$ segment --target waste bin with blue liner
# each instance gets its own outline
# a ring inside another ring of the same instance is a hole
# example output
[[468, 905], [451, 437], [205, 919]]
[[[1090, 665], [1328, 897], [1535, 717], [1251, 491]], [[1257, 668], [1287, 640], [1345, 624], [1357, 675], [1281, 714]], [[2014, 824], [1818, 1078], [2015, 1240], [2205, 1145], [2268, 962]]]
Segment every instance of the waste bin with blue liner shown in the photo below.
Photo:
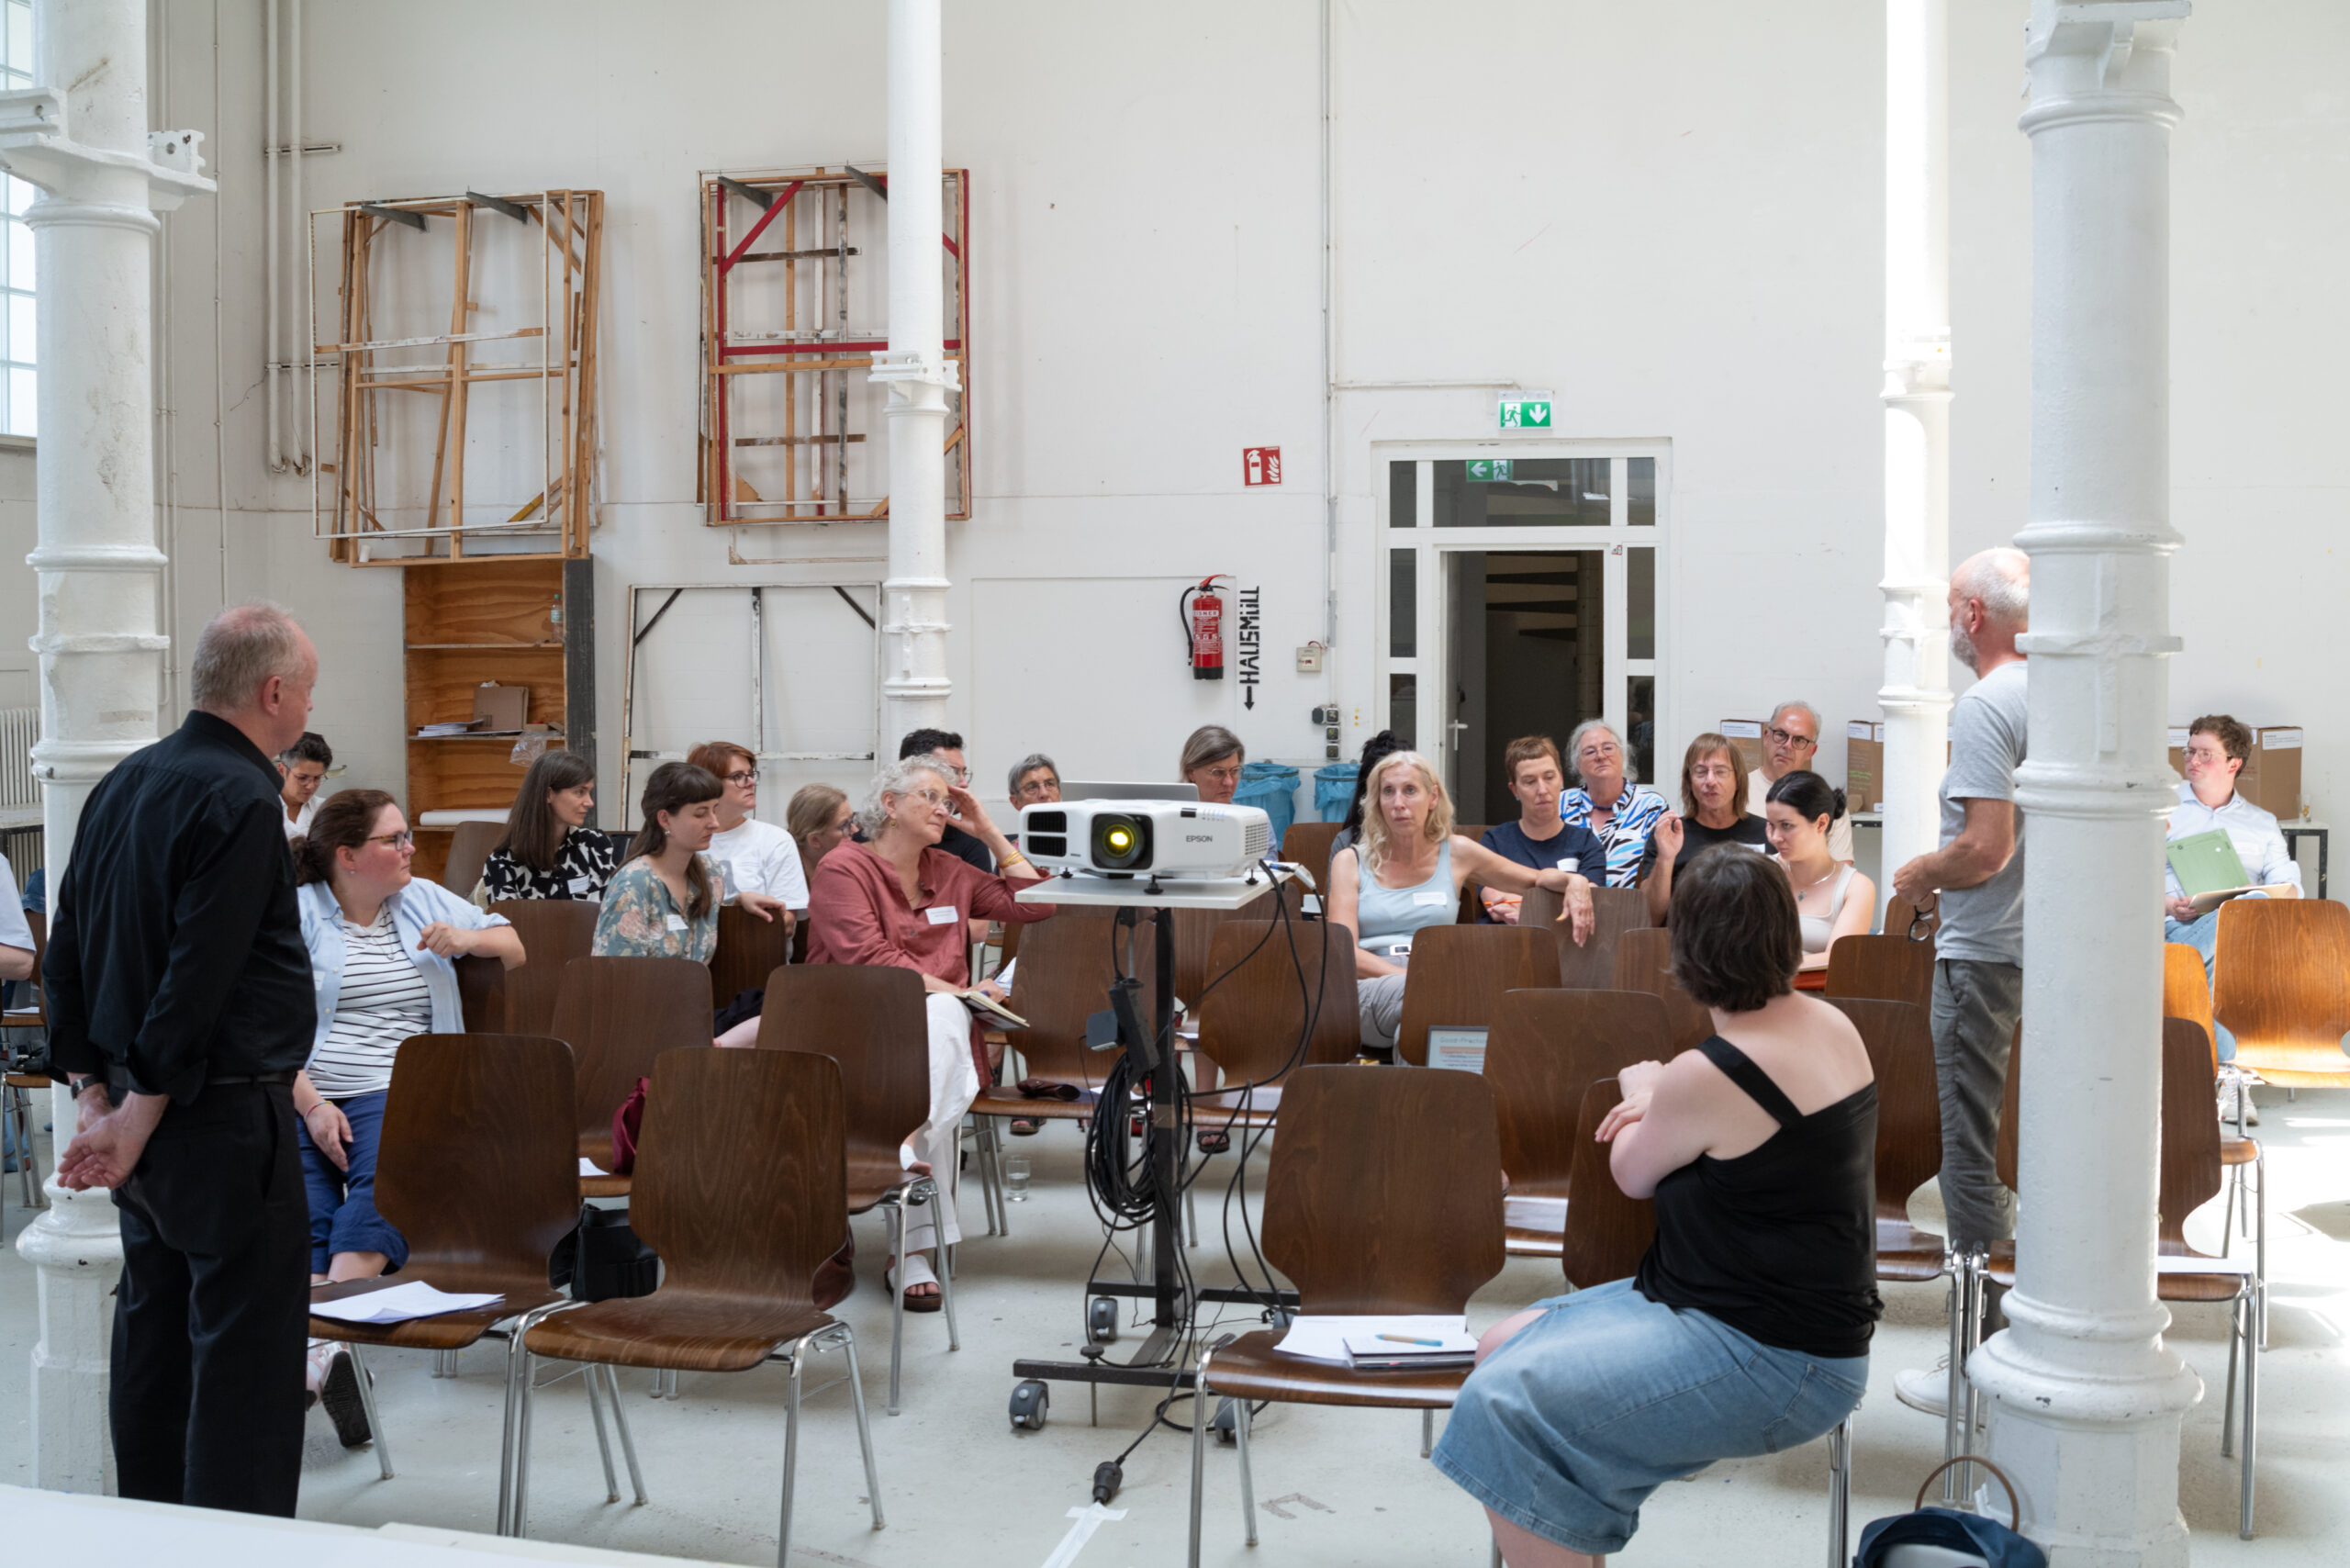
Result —
[[1295, 818], [1295, 791], [1300, 775], [1297, 769], [1276, 762], [1246, 763], [1234, 796], [1234, 804], [1255, 806], [1266, 811], [1270, 820], [1272, 844], [1276, 853], [1285, 833]]
[[1342, 823], [1352, 802], [1360, 765], [1356, 762], [1331, 763], [1316, 770], [1315, 776], [1315, 806], [1320, 820], [1326, 823]]

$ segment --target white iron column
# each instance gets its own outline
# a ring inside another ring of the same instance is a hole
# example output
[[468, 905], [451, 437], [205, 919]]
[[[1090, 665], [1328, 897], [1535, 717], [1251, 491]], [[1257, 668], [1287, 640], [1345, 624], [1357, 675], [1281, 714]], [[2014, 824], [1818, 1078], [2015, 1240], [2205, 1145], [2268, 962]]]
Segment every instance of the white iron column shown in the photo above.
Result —
[[944, 725], [950, 688], [946, 646], [945, 438], [947, 392], [957, 386], [957, 368], [943, 353], [941, 22], [939, 0], [890, 0], [888, 55], [889, 253], [889, 351], [878, 358], [871, 378], [889, 386], [889, 565], [884, 587], [888, 722], [885, 748], [912, 728]]
[[[52, 899], [69, 860], [77, 817], [92, 788], [117, 761], [156, 738], [160, 661], [168, 641], [158, 633], [158, 592], [164, 556], [153, 546], [150, 275], [156, 209], [213, 186], [196, 175], [195, 134], [149, 132], [145, 82], [146, 0], [42, 0], [37, 21], [40, 81], [56, 85], [0, 95], [0, 162], [44, 191], [28, 212], [39, 268], [38, 547], [28, 562], [39, 572], [42, 737], [32, 756], [44, 788], [46, 849]], [[41, 1335], [32, 1355], [34, 1483], [50, 1490], [111, 1490], [114, 1461], [106, 1433], [111, 1293], [121, 1260], [115, 1214], [105, 1192], [67, 1193], [50, 1178], [49, 1210], [19, 1236], [18, 1252], [38, 1270]], [[61, 1148], [74, 1125], [73, 1103], [61, 1090], [50, 1103]]]
[[2031, 520], [2016, 542], [2032, 555], [2029, 760], [2019, 776], [2019, 803], [2028, 822], [2019, 1282], [2005, 1303], [2011, 1328], [1990, 1340], [1971, 1366], [1992, 1402], [1991, 1452], [2022, 1487], [2026, 1530], [2047, 1547], [2055, 1568], [2186, 1563], [2188, 1547], [2177, 1497], [2181, 1420], [2200, 1383], [2163, 1340], [2169, 1316], [2154, 1297], [2162, 971], [2157, 923], [2171, 776], [2165, 763], [2168, 555], [2179, 541], [2168, 523], [2168, 131], [2180, 112], [2169, 95], [2171, 50], [2186, 0], [2034, 0], [2027, 43], [2033, 173]]
[[1936, 848], [1939, 840], [1938, 786], [1944, 768], [1949, 709], [1946, 578], [1948, 575], [1950, 344], [1948, 233], [1949, 116], [1946, 0], [1886, 0], [1886, 162], [1885, 452], [1884, 685], [1878, 698], [1886, 717], [1882, 865], [1886, 872]]

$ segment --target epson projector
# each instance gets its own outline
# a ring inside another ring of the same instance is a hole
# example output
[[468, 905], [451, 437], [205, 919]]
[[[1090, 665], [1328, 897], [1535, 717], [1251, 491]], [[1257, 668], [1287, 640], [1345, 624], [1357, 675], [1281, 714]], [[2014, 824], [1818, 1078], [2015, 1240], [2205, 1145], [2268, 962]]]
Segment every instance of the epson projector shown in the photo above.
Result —
[[1271, 852], [1270, 815], [1261, 808], [1173, 801], [1085, 800], [1027, 806], [1021, 812], [1021, 849], [1033, 863], [1045, 869], [1120, 877], [1142, 874], [1178, 879], [1212, 879], [1239, 876]]

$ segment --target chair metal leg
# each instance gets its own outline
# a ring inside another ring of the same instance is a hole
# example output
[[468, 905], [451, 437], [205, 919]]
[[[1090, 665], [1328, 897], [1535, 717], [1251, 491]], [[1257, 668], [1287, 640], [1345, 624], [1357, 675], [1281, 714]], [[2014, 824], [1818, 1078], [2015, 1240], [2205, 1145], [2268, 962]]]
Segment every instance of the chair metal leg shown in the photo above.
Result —
[[1490, 1564], [1492, 1568], [1506, 1568], [1497, 1536], [1492, 1539]]
[[2255, 1233], [2256, 1289], [2255, 1294], [2258, 1313], [2257, 1339], [2261, 1348], [2266, 1348], [2267, 1337], [2266, 1247], [2266, 1240], [2265, 1152], [2255, 1145], [2254, 1201], [2257, 1206], [2257, 1216]]
[[889, 1398], [885, 1412], [892, 1417], [900, 1413], [904, 1306], [903, 1294], [907, 1283], [906, 1268], [908, 1218], [902, 1200], [889, 1204], [892, 1229], [891, 1271], [886, 1282], [890, 1293], [892, 1317]]
[[590, 1369], [600, 1372], [618, 1430], [625, 1463], [629, 1473], [635, 1502], [639, 1506], [644, 1506], [648, 1501], [637, 1454], [622, 1405], [617, 1372], [610, 1366]]
[[1198, 1568], [1201, 1547], [1204, 1443], [1214, 1403], [1207, 1382], [1205, 1363], [1203, 1360], [1196, 1372], [1193, 1410], [1187, 1568]]
[[581, 1373], [588, 1402], [608, 1492], [607, 1502], [615, 1505], [621, 1500], [602, 1402], [600, 1371], [591, 1362], [581, 1366]]
[[379, 1463], [381, 1479], [387, 1481], [393, 1478], [394, 1471], [386, 1437], [374, 1394], [372, 1380], [363, 1360], [360, 1346], [354, 1341], [349, 1347], [357, 1385]]
[[789, 1568], [796, 1473], [796, 1463], [804, 1365], [812, 1336], [793, 1345], [790, 1353], [778, 1558], [778, 1568]]
[[2255, 1464], [2256, 1439], [2257, 1386], [2260, 1343], [2259, 1328], [2265, 1322], [2265, 1282], [2255, 1279], [2248, 1305], [2245, 1354], [2244, 1429], [2240, 1505], [2240, 1538], [2248, 1540], [2254, 1538]]
[[1187, 1244], [1190, 1248], [1194, 1249], [1200, 1247], [1195, 1187], [1186, 1186], [1185, 1191]]
[[520, 1539], [528, 1536], [528, 1488], [530, 1477], [532, 1419], [535, 1393], [536, 1356], [526, 1349], [522, 1352], [519, 1406], [510, 1535]]
[[1829, 1547], [1829, 1568], [1845, 1568], [1851, 1561], [1849, 1547], [1849, 1503], [1852, 1417], [1849, 1415], [1829, 1435], [1830, 1471]]
[[959, 1335], [957, 1323], [952, 1267], [948, 1260], [951, 1250], [944, 1240], [944, 1218], [947, 1194], [946, 1184], [933, 1181], [931, 1202], [939, 1207], [939, 1216], [934, 1232], [939, 1238], [938, 1252], [942, 1260], [949, 1265], [935, 1270], [940, 1281], [941, 1303], [948, 1331], [950, 1351], [959, 1351]]
[[1246, 1530], [1246, 1544], [1252, 1547], [1258, 1544], [1257, 1528], [1254, 1521], [1253, 1483], [1249, 1453], [1250, 1411], [1248, 1400], [1244, 1397], [1234, 1400], [1236, 1442], [1240, 1473], [1241, 1497]]
[[496, 1534], [505, 1537], [519, 1534], [513, 1524], [514, 1478], [518, 1454], [519, 1395], [518, 1374], [524, 1354], [522, 1341], [526, 1325], [533, 1320], [527, 1316], [513, 1326], [509, 1339]]
[[[1961, 1451], [1961, 1423], [1963, 1419], [1965, 1347], [1965, 1320], [1971, 1309], [1974, 1278], [1969, 1256], [1953, 1250], [1946, 1254], [1945, 1263], [1951, 1281], [1946, 1396], [1945, 1462], [1956, 1459]], [[1960, 1499], [1960, 1484], [1956, 1468], [1943, 1472], [1942, 1502], [1947, 1506], [1956, 1506]]]
[[2234, 1454], [2237, 1386], [2239, 1360], [2244, 1349], [2244, 1298], [2240, 1296], [2231, 1308], [2230, 1350], [2226, 1389], [2223, 1400], [2223, 1422], [2221, 1451], [2221, 1457], [2231, 1457]]
[[1421, 1423], [1420, 1458], [1431, 1458], [1434, 1437], [1434, 1426], [1435, 1409], [1431, 1407], [1423, 1410]]
[[847, 1377], [858, 1433], [863, 1462], [867, 1480], [869, 1504], [875, 1530], [881, 1530], [885, 1525], [866, 1400], [862, 1389], [853, 1333], [845, 1324], [838, 1326], [837, 1338], [845, 1354]]

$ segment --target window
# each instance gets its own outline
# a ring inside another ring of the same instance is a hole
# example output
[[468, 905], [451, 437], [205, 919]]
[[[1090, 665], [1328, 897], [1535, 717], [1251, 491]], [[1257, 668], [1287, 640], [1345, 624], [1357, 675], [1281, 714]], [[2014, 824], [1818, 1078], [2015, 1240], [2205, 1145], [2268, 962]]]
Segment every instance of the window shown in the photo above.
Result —
[[[5, 297], [5, 319], [0, 319], [0, 365], [5, 365], [5, 398], [0, 398], [0, 433], [23, 436], [36, 435], [37, 370], [34, 242], [23, 216], [37, 196], [36, 188], [19, 178], [6, 177], [4, 233], [0, 241], [0, 295]], [[33, 20], [30, 0], [5, 0], [5, 26], [0, 28], [0, 88], [14, 90], [34, 86]]]

